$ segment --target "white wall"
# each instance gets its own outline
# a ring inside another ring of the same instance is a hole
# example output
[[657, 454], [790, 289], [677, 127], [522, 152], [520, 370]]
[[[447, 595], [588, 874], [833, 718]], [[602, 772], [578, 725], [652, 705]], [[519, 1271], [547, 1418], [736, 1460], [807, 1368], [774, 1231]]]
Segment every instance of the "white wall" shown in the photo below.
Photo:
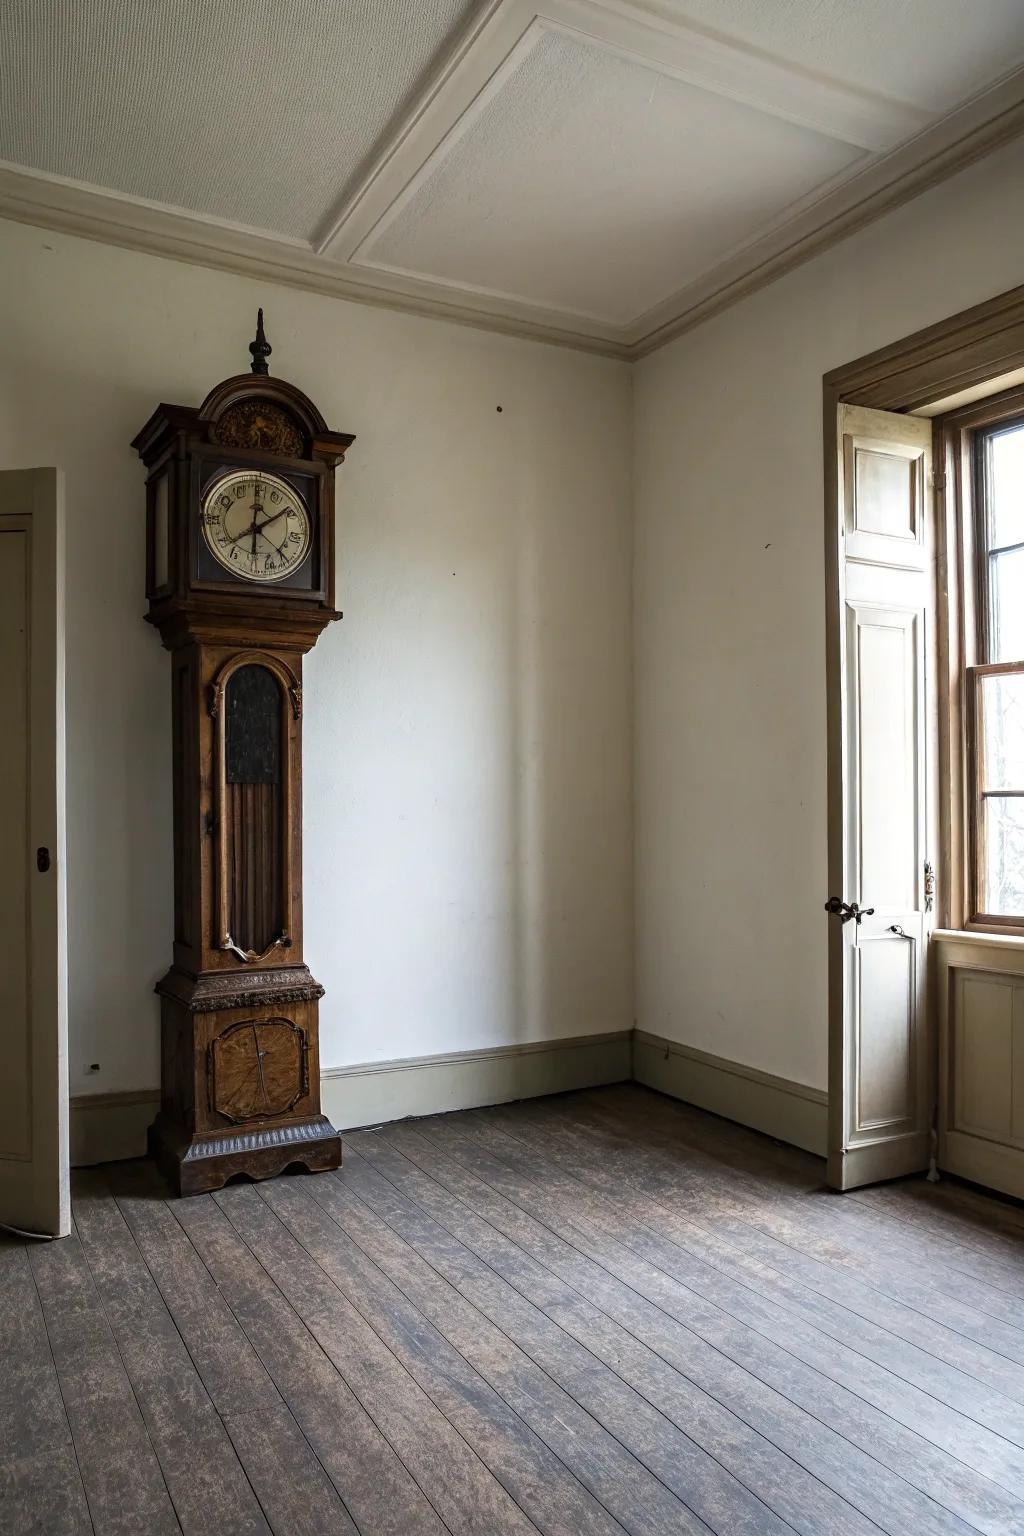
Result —
[[822, 376], [826, 371], [1024, 281], [1024, 143], [1017, 141], [644, 360], [635, 376], [636, 543], [635, 565], [637, 1009], [641, 1028], [819, 1088], [826, 1086], [826, 780], [823, 551]]
[[68, 817], [71, 1093], [147, 1088], [158, 1084], [156, 981], [171, 959], [169, 658], [143, 617], [143, 471], [128, 442], [160, 400], [197, 405], [215, 381], [246, 368], [257, 303], [265, 305], [274, 372], [293, 380], [316, 400], [331, 426], [358, 434], [339, 479], [339, 602], [347, 617], [327, 631], [306, 664], [304, 823], [306, 958], [328, 991], [321, 1010], [324, 1066], [627, 1028], [632, 1024], [629, 371], [616, 363], [276, 287], [12, 224], [0, 226], [0, 468], [58, 463], [67, 475]]

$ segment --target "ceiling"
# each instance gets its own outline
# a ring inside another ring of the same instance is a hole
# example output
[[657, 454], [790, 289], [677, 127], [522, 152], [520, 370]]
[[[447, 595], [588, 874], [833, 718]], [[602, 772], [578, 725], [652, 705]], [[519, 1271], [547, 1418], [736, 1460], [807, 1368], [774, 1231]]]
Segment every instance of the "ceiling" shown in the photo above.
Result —
[[1024, 7], [1019, 0], [971, 0], [969, 26], [960, 0], [521, 0], [55, 0], [5, 0], [0, 15], [0, 213], [322, 290], [437, 313], [627, 356], [636, 355], [1024, 128]]

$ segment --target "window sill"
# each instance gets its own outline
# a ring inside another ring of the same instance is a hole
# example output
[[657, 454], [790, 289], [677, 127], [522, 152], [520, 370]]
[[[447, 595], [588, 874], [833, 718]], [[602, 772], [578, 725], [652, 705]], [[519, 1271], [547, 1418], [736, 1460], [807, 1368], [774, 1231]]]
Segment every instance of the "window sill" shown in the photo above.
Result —
[[943, 945], [989, 948], [1007, 953], [1024, 953], [1024, 934], [1004, 934], [980, 930], [948, 929], [934, 929], [931, 935], [932, 940]]

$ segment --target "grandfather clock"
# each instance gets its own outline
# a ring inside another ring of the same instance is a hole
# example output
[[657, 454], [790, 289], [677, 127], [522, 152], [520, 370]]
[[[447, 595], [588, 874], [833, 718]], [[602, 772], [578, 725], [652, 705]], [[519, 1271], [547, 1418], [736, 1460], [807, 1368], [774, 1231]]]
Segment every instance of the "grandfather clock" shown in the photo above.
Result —
[[301, 793], [302, 660], [327, 624], [341, 616], [334, 607], [334, 472], [354, 438], [328, 429], [319, 411], [299, 389], [269, 375], [267, 344], [260, 310], [250, 373], [226, 379], [196, 408], [160, 405], [132, 443], [147, 467], [147, 614], [172, 656], [174, 903], [173, 965], [161, 982], [162, 1084], [160, 1113], [150, 1131], [150, 1149], [179, 1194], [218, 1188], [236, 1173], [268, 1178], [295, 1162], [317, 1171], [340, 1165], [340, 1138], [319, 1108], [318, 1003], [323, 991], [302, 960]]

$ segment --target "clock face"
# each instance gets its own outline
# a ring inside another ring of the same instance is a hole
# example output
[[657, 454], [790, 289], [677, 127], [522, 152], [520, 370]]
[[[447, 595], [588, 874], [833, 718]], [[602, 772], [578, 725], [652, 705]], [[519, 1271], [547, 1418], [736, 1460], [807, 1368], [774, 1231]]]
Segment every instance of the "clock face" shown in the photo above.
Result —
[[294, 488], [278, 476], [252, 470], [238, 470], [222, 477], [211, 486], [203, 500], [201, 518], [203, 536], [209, 549], [220, 565], [244, 580], [270, 584], [295, 572], [308, 555], [311, 543], [311, 521], [306, 506]]

